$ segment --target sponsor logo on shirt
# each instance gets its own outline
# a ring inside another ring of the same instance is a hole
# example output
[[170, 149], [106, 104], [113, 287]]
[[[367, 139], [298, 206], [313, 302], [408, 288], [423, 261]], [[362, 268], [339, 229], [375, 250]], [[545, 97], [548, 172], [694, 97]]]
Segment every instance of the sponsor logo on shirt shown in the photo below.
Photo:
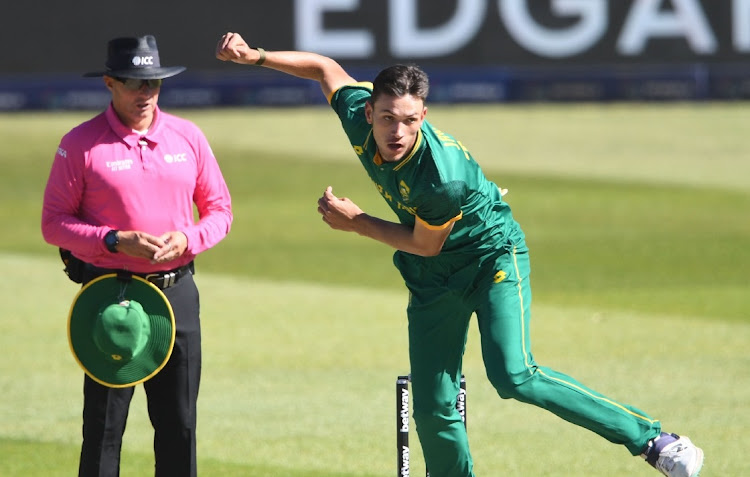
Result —
[[133, 159], [122, 159], [118, 160], [112, 161], [107, 161], [105, 166], [114, 172], [125, 170], [130, 170], [132, 167], [134, 162]]
[[167, 163], [174, 163], [187, 162], [187, 157], [186, 153], [179, 153], [177, 154], [166, 154], [164, 157], [164, 161]]
[[57, 154], [62, 157], [67, 158], [67, 151], [64, 149], [60, 147], [59, 147], [57, 151]]

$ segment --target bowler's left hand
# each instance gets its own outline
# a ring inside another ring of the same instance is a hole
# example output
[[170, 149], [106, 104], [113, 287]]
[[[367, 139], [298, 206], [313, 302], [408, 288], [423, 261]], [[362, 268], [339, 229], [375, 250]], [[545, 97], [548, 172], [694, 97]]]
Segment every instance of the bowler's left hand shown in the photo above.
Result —
[[346, 231], [355, 231], [355, 219], [364, 213], [357, 205], [347, 198], [338, 198], [333, 194], [331, 185], [326, 189], [323, 195], [318, 201], [318, 206], [317, 211], [321, 214], [323, 221], [327, 223], [332, 229]]

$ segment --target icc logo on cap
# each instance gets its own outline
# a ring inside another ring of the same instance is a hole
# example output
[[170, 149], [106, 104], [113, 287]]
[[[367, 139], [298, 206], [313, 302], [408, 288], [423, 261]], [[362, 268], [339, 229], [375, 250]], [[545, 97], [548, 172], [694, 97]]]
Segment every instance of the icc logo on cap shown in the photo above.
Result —
[[132, 60], [132, 64], [135, 66], [140, 66], [153, 65], [153, 56], [146, 56], [142, 57], [138, 56], [134, 56]]

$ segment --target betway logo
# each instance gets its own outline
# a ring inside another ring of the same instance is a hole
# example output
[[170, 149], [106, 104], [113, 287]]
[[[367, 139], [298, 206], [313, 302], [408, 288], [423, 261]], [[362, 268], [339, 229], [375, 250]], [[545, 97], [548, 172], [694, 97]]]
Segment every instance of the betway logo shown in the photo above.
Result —
[[461, 388], [458, 396], [457, 397], [457, 401], [456, 408], [463, 421], [465, 421], [466, 397], [466, 389]]
[[402, 466], [399, 470], [399, 476], [405, 477], [410, 475], [409, 469], [410, 463], [410, 451], [408, 446], [402, 446], [401, 451], [402, 462]]
[[402, 389], [401, 398], [401, 404], [400, 413], [401, 425], [400, 432], [409, 433], [409, 391], [406, 389]]

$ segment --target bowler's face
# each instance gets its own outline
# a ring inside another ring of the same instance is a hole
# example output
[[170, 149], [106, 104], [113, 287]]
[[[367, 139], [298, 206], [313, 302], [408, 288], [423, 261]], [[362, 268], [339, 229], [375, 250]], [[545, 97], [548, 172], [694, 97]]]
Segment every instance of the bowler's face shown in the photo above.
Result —
[[368, 102], [365, 109], [366, 118], [373, 128], [373, 135], [382, 159], [387, 162], [395, 162], [400, 160], [410, 153], [415, 144], [417, 136], [426, 115], [427, 109], [422, 100], [411, 95], [407, 95], [399, 97], [387, 95], [382, 95], [372, 104]]
[[149, 128], [154, 119], [154, 112], [157, 106], [160, 88], [150, 88], [144, 81], [137, 90], [128, 89], [123, 83], [116, 79], [105, 75], [104, 80], [107, 87], [112, 92], [112, 101], [114, 109], [121, 121], [127, 126], [133, 129], [141, 131]]

